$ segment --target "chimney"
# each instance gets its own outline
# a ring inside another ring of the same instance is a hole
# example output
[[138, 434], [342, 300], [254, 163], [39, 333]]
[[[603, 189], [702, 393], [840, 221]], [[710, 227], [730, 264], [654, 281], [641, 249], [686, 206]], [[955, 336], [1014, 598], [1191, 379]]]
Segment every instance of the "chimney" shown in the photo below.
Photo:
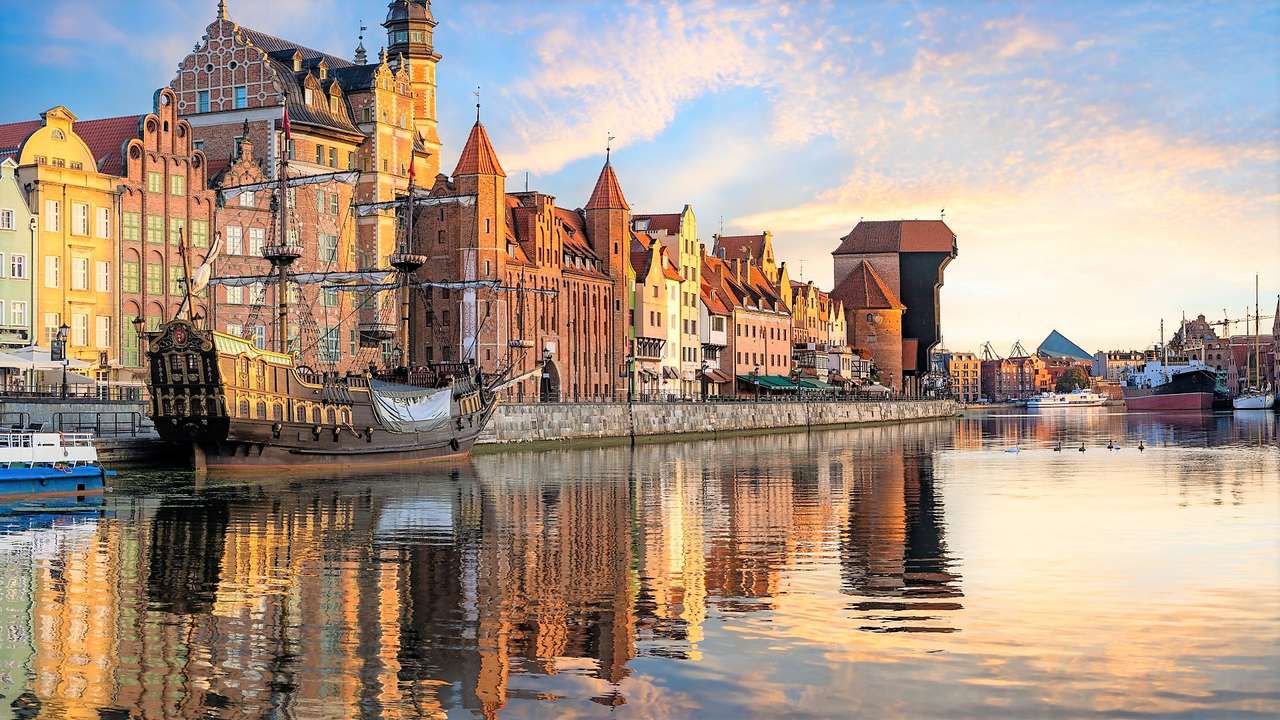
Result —
[[741, 258], [734, 258], [734, 275], [735, 279], [741, 282], [742, 272], [742, 267]]

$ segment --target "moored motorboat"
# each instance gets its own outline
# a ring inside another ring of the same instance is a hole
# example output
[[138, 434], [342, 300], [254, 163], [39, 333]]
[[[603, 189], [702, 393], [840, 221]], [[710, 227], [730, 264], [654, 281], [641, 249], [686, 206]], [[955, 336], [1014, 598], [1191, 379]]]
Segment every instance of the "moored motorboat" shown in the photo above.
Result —
[[100, 480], [115, 474], [103, 468], [99, 462], [91, 433], [74, 433], [10, 431], [0, 433], [0, 495], [39, 493], [46, 487], [50, 493], [69, 483], [65, 488], [68, 492], [84, 491], [83, 487], [70, 487], [82, 480]]
[[1103, 405], [1107, 400], [1106, 396], [1082, 389], [1077, 389], [1068, 393], [1046, 392], [1038, 396], [1030, 398], [1025, 402], [1028, 409], [1039, 409], [1077, 407], [1093, 407]]

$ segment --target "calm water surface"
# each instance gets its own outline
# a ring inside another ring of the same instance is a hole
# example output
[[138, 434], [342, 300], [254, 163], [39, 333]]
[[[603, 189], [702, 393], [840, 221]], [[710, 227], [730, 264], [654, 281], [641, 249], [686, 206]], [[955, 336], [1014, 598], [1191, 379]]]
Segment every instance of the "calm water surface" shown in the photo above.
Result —
[[1280, 713], [1280, 455], [1274, 416], [1135, 417], [1095, 409], [1037, 416], [993, 415], [905, 426], [645, 446], [479, 456], [465, 466], [383, 477], [195, 481], [183, 474], [123, 474], [101, 506], [78, 513], [0, 515], [0, 713], [32, 718], [807, 717], [1273, 717]]

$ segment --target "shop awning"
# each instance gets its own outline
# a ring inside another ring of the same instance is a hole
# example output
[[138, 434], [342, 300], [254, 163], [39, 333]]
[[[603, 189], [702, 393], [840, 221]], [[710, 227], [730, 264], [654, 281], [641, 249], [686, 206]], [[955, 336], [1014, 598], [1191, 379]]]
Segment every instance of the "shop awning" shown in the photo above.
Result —
[[679, 372], [675, 368], [668, 366], [662, 366], [662, 372], [663, 378], [670, 380], [679, 379]]
[[802, 388], [826, 391], [834, 391], [839, 389], [836, 386], [816, 378], [814, 379], [803, 379], [799, 382]]
[[[62, 361], [51, 361], [50, 350], [33, 346], [29, 346], [19, 349], [0, 353], [0, 368], [7, 368], [23, 370], [60, 370], [65, 366]], [[90, 364], [70, 357], [66, 362], [65, 367], [72, 369], [81, 369], [90, 367]]]
[[749, 375], [738, 375], [737, 379], [742, 382], [749, 384], [759, 385], [762, 389], [771, 390], [796, 390], [797, 386], [786, 376], [768, 375], [753, 376]]
[[639, 369], [639, 377], [643, 380], [648, 381], [653, 380], [658, 378], [658, 373], [647, 369]]
[[706, 379], [712, 383], [721, 384], [731, 382], [733, 378], [716, 367], [708, 370], [703, 374]]

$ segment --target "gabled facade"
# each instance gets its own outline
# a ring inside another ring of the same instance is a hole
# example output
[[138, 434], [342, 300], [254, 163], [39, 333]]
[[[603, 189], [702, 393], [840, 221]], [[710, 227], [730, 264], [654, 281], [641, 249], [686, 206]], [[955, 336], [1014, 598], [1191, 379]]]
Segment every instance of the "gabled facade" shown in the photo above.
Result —
[[5, 157], [0, 163], [0, 348], [20, 348], [32, 344], [32, 310], [35, 306], [35, 288], [31, 275], [31, 260], [35, 253], [37, 232], [36, 217], [28, 210], [26, 194], [17, 178], [18, 163], [14, 157]]
[[[707, 256], [702, 259], [705, 283], [731, 306], [731, 322], [727, 332], [727, 344], [720, 356], [720, 369], [724, 374], [740, 379], [756, 376], [790, 376], [792, 365], [791, 315], [776, 288], [758, 267], [739, 258], [731, 262], [715, 256]], [[749, 393], [754, 391], [744, 387], [744, 380], [737, 383], [740, 392]]]
[[627, 390], [627, 255], [630, 239], [630, 212], [611, 164], [607, 159], [591, 197], [581, 211], [559, 207], [554, 196], [534, 191], [506, 193], [505, 174], [484, 126], [476, 121], [451, 176], [438, 175], [429, 192], [430, 204], [415, 214], [413, 251], [429, 259], [417, 275], [427, 281], [474, 280], [496, 282], [501, 290], [426, 288], [413, 296], [412, 320], [416, 331], [410, 362], [453, 362], [474, 358], [484, 372], [525, 378], [506, 389], [509, 400], [625, 398]]
[[701, 285], [701, 249], [698, 241], [696, 218], [690, 205], [685, 205], [680, 213], [637, 215], [632, 220], [633, 229], [656, 239], [664, 245], [680, 276], [678, 303], [678, 351], [679, 394], [684, 397], [695, 397], [700, 391], [699, 374], [701, 359], [698, 297]]

